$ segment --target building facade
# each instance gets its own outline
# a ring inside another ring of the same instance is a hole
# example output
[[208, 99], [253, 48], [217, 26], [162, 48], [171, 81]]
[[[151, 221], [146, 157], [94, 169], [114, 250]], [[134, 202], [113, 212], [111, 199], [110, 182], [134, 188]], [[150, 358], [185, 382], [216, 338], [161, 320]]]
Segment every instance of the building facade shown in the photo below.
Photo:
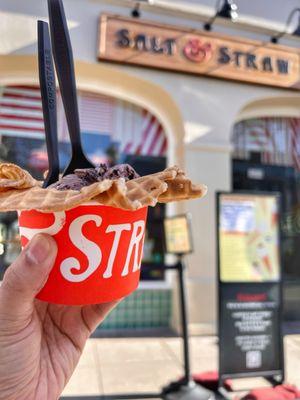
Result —
[[[138, 291], [119, 306], [106, 321], [104, 328], [124, 328], [179, 327], [176, 282], [173, 272], [163, 273], [160, 267], [171, 260], [164, 254], [162, 224], [164, 216], [191, 212], [194, 252], [187, 257], [187, 282], [191, 333], [211, 333], [216, 331], [217, 288], [216, 271], [216, 191], [247, 190], [281, 191], [284, 202], [282, 221], [283, 238], [282, 245], [284, 280], [285, 318], [289, 321], [300, 320], [300, 274], [299, 266], [300, 255], [298, 243], [300, 239], [300, 98], [297, 89], [286, 87], [288, 67], [266, 55], [261, 64], [244, 53], [239, 55], [223, 50], [223, 60], [245, 68], [237, 78], [210, 73], [192, 71], [159, 64], [155, 55], [150, 55], [144, 37], [132, 44], [143, 54], [139, 64], [99, 57], [103, 32], [98, 24], [100, 15], [115, 15], [132, 19], [131, 12], [136, 2], [117, 0], [65, 0], [64, 5], [69, 24], [75, 62], [82, 133], [85, 149], [94, 162], [122, 160], [130, 162], [142, 173], [154, 172], [169, 165], [180, 164], [194, 181], [207, 184], [209, 191], [203, 200], [158, 207], [150, 211], [142, 271], [143, 278]], [[0, 111], [1, 159], [14, 161], [26, 167], [37, 176], [41, 176], [47, 165], [40, 100], [38, 88], [36, 26], [37, 19], [47, 19], [46, 1], [34, 1], [0, 0], [1, 41], [0, 46]], [[297, 6], [297, 1], [277, 0], [270, 8], [270, 1], [256, 1], [250, 2], [237, 1], [241, 15], [240, 21], [236, 26], [230, 21], [217, 19], [213, 28], [220, 40], [259, 40], [263, 51], [268, 45], [270, 32], [276, 33], [282, 29], [290, 11]], [[203, 30], [203, 24], [215, 11], [211, 1], [155, 1], [140, 8], [140, 21], [149, 21], [148, 32], [152, 52], [173, 54], [172, 40], [164, 50], [154, 38], [157, 30], [168, 24], [175, 30]], [[3, 269], [9, 264], [18, 250], [18, 245], [14, 240], [17, 230], [14, 214], [2, 218], [2, 263]], [[60, 157], [62, 165], [68, 160], [69, 150], [62, 104], [58, 102]], [[260, 84], [253, 78], [246, 80], [247, 68], [258, 69], [262, 77], [278, 68], [278, 82]], [[294, 52], [299, 43], [289, 36], [282, 41]], [[300, 55], [295, 52], [292, 71]], [[256, 175], [249, 173], [249, 169], [256, 170]]]

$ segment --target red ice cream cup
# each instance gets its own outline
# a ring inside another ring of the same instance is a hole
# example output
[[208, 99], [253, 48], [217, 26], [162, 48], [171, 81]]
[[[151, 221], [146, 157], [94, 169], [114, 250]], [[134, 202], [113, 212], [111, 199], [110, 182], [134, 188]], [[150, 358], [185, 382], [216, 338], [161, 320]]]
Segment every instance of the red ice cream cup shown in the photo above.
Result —
[[36, 297], [41, 300], [53, 303], [69, 305], [78, 305], [104, 303], [122, 298], [128, 295], [137, 288], [140, 276], [140, 271], [147, 213], [147, 207], [133, 211], [129, 211], [103, 205], [88, 203], [66, 211], [56, 212], [42, 212], [34, 210], [19, 212], [19, 220], [21, 243], [23, 248], [36, 233], [46, 233], [51, 235], [57, 243], [58, 253], [52, 270], [46, 283]]

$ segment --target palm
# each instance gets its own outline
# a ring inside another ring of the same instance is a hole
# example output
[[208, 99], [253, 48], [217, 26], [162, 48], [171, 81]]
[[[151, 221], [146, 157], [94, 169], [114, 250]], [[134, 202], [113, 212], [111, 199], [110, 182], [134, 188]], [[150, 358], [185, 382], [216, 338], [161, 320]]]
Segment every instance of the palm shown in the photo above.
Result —
[[[7, 353], [12, 355], [10, 366], [15, 373], [12, 384], [14, 388], [14, 399], [30, 399], [35, 400], [44, 399], [53, 400], [57, 399], [71, 376], [78, 362], [86, 341], [90, 334], [101, 321], [114, 304], [110, 303], [100, 305], [82, 306], [65, 306], [50, 304], [35, 300], [33, 310], [17, 329], [15, 334], [8, 338], [11, 342], [6, 345]], [[14, 354], [18, 355], [14, 364]]]

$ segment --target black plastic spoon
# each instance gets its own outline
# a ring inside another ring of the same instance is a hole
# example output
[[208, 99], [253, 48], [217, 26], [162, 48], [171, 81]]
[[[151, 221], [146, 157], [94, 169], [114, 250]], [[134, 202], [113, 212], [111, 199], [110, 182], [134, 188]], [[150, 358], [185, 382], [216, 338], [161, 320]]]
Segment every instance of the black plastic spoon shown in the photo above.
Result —
[[43, 111], [44, 123], [46, 139], [49, 167], [47, 176], [42, 186], [45, 188], [59, 180], [59, 164], [57, 131], [56, 100], [56, 93], [55, 76], [52, 58], [51, 46], [48, 25], [45, 21], [38, 21], [38, 50], [39, 72], [39, 77], [41, 94]]
[[77, 168], [94, 168], [94, 166], [87, 158], [84, 153], [82, 146], [80, 134], [80, 128], [77, 98], [75, 77], [73, 55], [63, 4], [61, 0], [48, 0], [49, 18], [53, 53], [61, 94], [64, 106], [67, 123], [70, 137], [72, 153], [71, 159], [62, 176], [75, 172], [73, 171]]

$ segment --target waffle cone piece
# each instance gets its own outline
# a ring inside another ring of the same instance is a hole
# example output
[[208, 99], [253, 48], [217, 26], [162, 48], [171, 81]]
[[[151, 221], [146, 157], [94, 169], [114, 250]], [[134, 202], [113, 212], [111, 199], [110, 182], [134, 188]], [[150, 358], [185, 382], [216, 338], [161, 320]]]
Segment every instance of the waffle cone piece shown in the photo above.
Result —
[[0, 192], [4, 192], [13, 188], [18, 189], [22, 189], [31, 188], [39, 183], [26, 171], [16, 165], [8, 163], [0, 163]]
[[0, 164], [0, 211], [28, 210], [33, 209], [47, 212], [51, 212], [67, 210], [91, 201], [95, 203], [121, 208], [127, 210], [135, 210], [147, 206], [155, 206], [158, 202], [165, 203], [173, 201], [184, 200], [203, 197], [206, 193], [207, 189], [205, 185], [195, 185], [185, 176], [184, 172], [177, 167], [168, 168], [158, 173], [145, 176], [125, 182], [125, 179], [121, 178], [116, 180], [104, 180], [82, 188], [80, 191], [70, 190], [66, 190], [60, 191], [54, 188], [43, 189], [40, 183], [31, 177], [29, 173], [13, 164]]

